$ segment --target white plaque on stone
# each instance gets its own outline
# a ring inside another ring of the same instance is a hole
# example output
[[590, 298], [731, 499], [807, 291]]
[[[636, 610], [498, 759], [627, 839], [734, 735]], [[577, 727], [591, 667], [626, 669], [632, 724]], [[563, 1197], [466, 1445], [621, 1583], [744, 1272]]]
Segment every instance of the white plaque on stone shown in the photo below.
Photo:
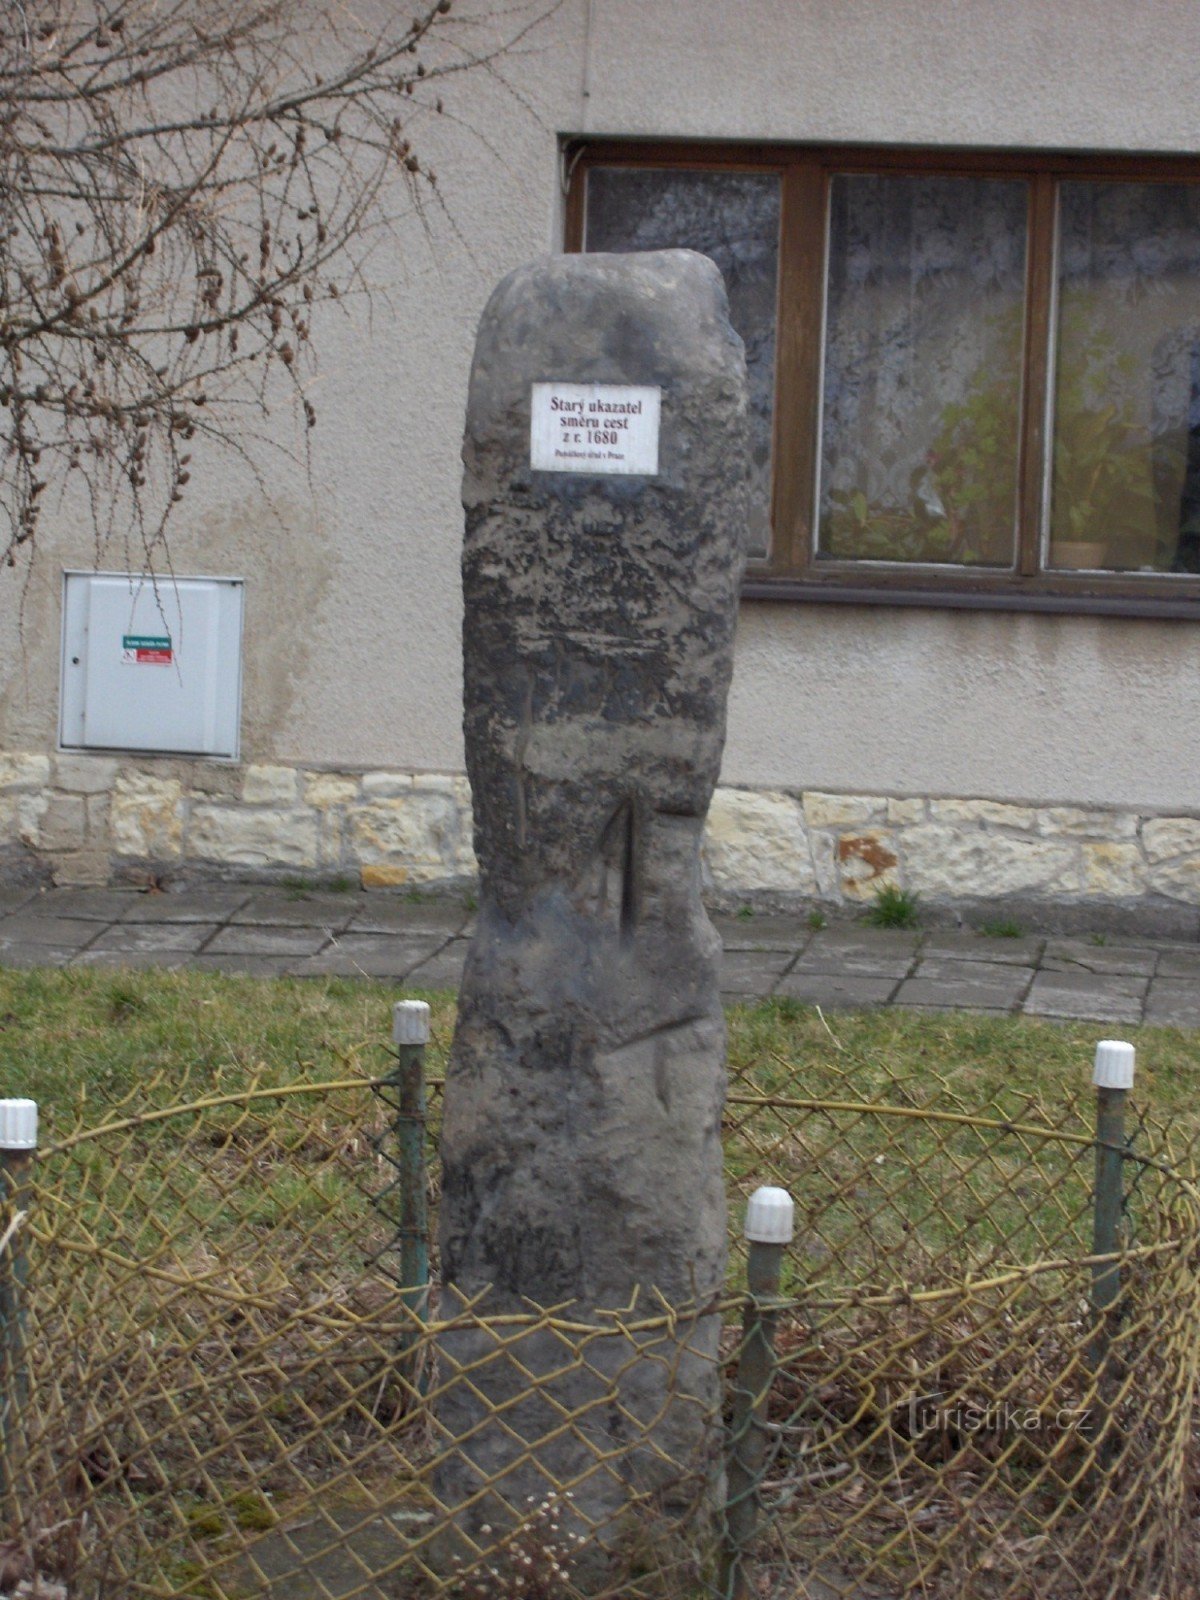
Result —
[[594, 474], [656, 475], [658, 469], [661, 387], [595, 383], [536, 382], [531, 385], [531, 466], [534, 470]]

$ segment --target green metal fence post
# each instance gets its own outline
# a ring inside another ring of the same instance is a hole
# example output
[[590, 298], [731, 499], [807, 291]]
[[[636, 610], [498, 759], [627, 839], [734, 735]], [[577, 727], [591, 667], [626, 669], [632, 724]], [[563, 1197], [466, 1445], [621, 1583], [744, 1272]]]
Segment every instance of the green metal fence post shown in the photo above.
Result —
[[429, 1293], [428, 1214], [424, 1142], [426, 1121], [424, 1075], [424, 1054], [430, 1036], [429, 1007], [426, 1002], [409, 1000], [396, 1003], [393, 1009], [393, 1040], [397, 1049], [395, 1132], [398, 1154], [397, 1184], [401, 1207], [398, 1237], [400, 1260], [400, 1280], [406, 1305], [417, 1317], [424, 1318]]
[[742, 1343], [733, 1397], [725, 1522], [720, 1577], [721, 1600], [748, 1600], [751, 1594], [750, 1551], [757, 1523], [767, 1441], [766, 1424], [768, 1403], [775, 1363], [774, 1342], [783, 1255], [793, 1236], [794, 1206], [787, 1190], [765, 1185], [756, 1190], [748, 1203], [744, 1231], [748, 1244], [747, 1289]]
[[28, 1394], [28, 1375], [25, 1350], [25, 1296], [29, 1277], [23, 1223], [29, 1205], [29, 1182], [37, 1144], [38, 1106], [30, 1099], [0, 1099], [0, 1196], [4, 1205], [0, 1238], [0, 1500], [10, 1526], [16, 1526], [17, 1508], [12, 1504], [16, 1479], [15, 1460]]
[[[1092, 1255], [1114, 1257], [1121, 1247], [1124, 1200], [1125, 1113], [1128, 1094], [1134, 1084], [1135, 1050], [1130, 1043], [1106, 1039], [1096, 1046], [1093, 1080], [1097, 1093]], [[1095, 1417], [1089, 1420], [1089, 1434], [1100, 1441], [1101, 1458], [1111, 1453], [1114, 1442], [1108, 1435], [1110, 1406], [1115, 1380], [1110, 1349], [1120, 1321], [1121, 1269], [1119, 1260], [1097, 1261], [1092, 1266], [1092, 1304], [1095, 1330], [1090, 1349], [1090, 1364], [1096, 1387]]]

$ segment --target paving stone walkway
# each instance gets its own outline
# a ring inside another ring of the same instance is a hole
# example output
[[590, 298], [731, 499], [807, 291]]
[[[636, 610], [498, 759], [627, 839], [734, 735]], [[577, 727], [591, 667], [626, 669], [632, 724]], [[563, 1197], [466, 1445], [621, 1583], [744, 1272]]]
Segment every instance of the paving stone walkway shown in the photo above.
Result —
[[[715, 918], [725, 946], [723, 993], [730, 1002], [780, 995], [829, 1008], [891, 1005], [926, 1010], [967, 1010], [1110, 1022], [1200, 1026], [1200, 944], [1108, 937], [991, 937], [969, 930], [879, 930], [858, 922], [835, 922], [814, 931], [799, 917], [758, 915]], [[390, 980], [409, 989], [454, 988], [459, 982], [473, 917], [462, 902], [247, 885], [219, 885], [162, 894], [116, 889], [0, 890], [0, 966], [186, 967], [263, 976], [365, 976]]]

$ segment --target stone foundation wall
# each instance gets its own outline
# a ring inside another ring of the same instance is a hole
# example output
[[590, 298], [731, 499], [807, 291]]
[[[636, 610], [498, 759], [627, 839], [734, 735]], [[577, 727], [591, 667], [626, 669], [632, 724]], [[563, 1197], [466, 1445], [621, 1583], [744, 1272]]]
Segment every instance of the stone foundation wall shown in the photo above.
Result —
[[[176, 877], [347, 877], [368, 887], [468, 887], [475, 877], [469, 786], [462, 775], [326, 771], [274, 765], [229, 766], [169, 760], [12, 753], [0, 756], [0, 871], [10, 878], [38, 876], [59, 884], [90, 884]], [[887, 883], [916, 892], [930, 905], [1013, 900], [1062, 905], [1200, 907], [1200, 817], [1072, 807], [1019, 805], [974, 798], [914, 798], [721, 788], [711, 806], [705, 845], [707, 888], [724, 903], [866, 906]]]

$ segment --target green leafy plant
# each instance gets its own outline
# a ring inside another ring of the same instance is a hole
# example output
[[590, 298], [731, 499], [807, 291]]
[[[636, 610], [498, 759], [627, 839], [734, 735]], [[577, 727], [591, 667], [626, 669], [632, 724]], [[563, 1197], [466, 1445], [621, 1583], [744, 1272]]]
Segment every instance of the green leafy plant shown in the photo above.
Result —
[[867, 913], [867, 920], [871, 925], [882, 928], [907, 929], [919, 926], [918, 897], [916, 893], [892, 884], [885, 884], [876, 891], [874, 904]]
[[827, 919], [824, 913], [818, 908], [813, 908], [806, 917], [806, 927], [813, 932], [818, 932], [827, 927]]

